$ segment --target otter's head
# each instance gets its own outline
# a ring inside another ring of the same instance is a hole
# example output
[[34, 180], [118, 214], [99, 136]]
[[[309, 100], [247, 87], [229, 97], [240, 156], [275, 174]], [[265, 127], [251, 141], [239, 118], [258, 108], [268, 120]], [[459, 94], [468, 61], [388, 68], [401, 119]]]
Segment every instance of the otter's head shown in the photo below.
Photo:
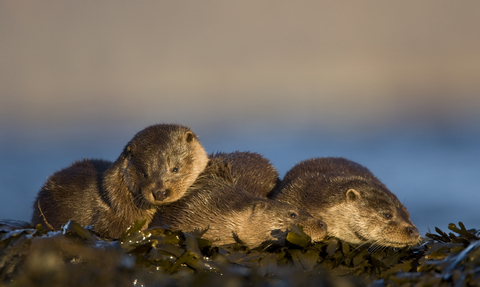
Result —
[[204, 169], [208, 161], [206, 153], [195, 134], [185, 126], [160, 124], [148, 127], [137, 134], [126, 146], [122, 154], [124, 168], [123, 172], [125, 185], [132, 195], [135, 203], [140, 207], [147, 205], [159, 205], [175, 201], [182, 197], [187, 189]]
[[284, 245], [290, 224], [303, 226], [305, 233], [311, 237], [313, 242], [322, 240], [326, 235], [326, 224], [322, 221], [314, 218], [307, 212], [293, 205], [275, 200], [262, 199], [256, 201], [250, 207], [249, 212], [248, 224], [244, 224], [240, 239], [248, 246], [258, 246], [263, 243], [268, 242], [274, 242], [278, 244]]
[[328, 231], [334, 236], [345, 241], [356, 244], [361, 244], [368, 243], [374, 245], [392, 247], [405, 247], [414, 245], [418, 243], [420, 239], [419, 231], [411, 221], [410, 216], [407, 210], [394, 194], [389, 191], [383, 184], [364, 180], [352, 180], [343, 186], [343, 193], [344, 199], [342, 203], [331, 208], [328, 212], [327, 216], [333, 220], [331, 230]]
[[315, 172], [298, 173], [295, 178], [291, 178], [272, 198], [293, 204], [307, 211], [315, 217], [324, 221], [328, 227], [328, 235], [336, 237], [344, 241], [355, 244], [376, 244], [381, 246], [402, 247], [418, 244], [420, 238], [419, 232], [410, 219], [409, 213], [393, 193], [388, 190], [382, 183], [372, 176], [366, 177], [356, 175], [352, 176], [335, 173], [320, 174]]

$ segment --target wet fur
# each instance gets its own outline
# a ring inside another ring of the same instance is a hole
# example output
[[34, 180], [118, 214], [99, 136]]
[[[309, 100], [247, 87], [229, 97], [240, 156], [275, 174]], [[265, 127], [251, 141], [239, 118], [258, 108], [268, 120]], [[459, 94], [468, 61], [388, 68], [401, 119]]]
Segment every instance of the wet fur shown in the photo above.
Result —
[[32, 224], [40, 223], [58, 229], [69, 220], [73, 219], [82, 225], [93, 225], [95, 230], [103, 237], [117, 238], [136, 220], [147, 218], [146, 228], [151, 220], [158, 206], [177, 200], [182, 196], [203, 170], [208, 160], [206, 153], [197, 138], [189, 128], [178, 125], [168, 125], [162, 124], [148, 127], [136, 134], [134, 138], [128, 143], [114, 163], [105, 160], [87, 159], [75, 162], [71, 166], [57, 172], [50, 177], [39, 192], [33, 206]]
[[341, 158], [315, 158], [301, 162], [288, 171], [280, 188], [272, 193], [271, 198], [293, 204], [304, 209], [316, 217], [325, 221], [328, 227], [328, 235], [333, 236], [350, 243], [359, 244], [369, 244], [381, 246], [402, 247], [414, 245], [421, 239], [418, 231], [411, 221], [408, 211], [391, 191], [366, 168], [357, 163]]
[[156, 227], [167, 226], [187, 232], [192, 232], [198, 230], [206, 230], [202, 237], [211, 241], [216, 245], [221, 245], [235, 243], [241, 243], [251, 248], [255, 248], [264, 244], [274, 242], [280, 244], [284, 244], [289, 223], [303, 225], [305, 232], [311, 236], [313, 240], [321, 240], [326, 234], [324, 223], [315, 219], [308, 213], [292, 205], [264, 198], [259, 198], [245, 191], [241, 179], [235, 177], [230, 163], [220, 156], [212, 157], [204, 172], [200, 175], [195, 183], [189, 189], [184, 197], [176, 202], [160, 207], [149, 227]]
[[246, 152], [235, 151], [237, 152], [227, 153], [221, 152], [209, 155], [209, 158], [218, 158], [229, 164], [231, 168], [230, 174], [236, 181], [236, 186], [241, 187], [246, 191], [255, 196], [262, 197], [266, 197], [269, 192], [277, 187], [280, 182], [279, 176], [277, 171], [268, 159], [257, 153], [245, 151]]

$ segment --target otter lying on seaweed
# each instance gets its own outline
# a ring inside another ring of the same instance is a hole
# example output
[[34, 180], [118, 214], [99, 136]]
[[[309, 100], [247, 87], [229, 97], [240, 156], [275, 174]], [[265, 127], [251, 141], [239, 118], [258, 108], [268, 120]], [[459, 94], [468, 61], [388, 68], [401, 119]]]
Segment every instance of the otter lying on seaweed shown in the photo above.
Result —
[[280, 187], [271, 194], [271, 198], [292, 204], [304, 209], [315, 217], [326, 222], [328, 229], [328, 235], [333, 236], [350, 243], [357, 244], [370, 244], [378, 246], [403, 247], [415, 245], [420, 241], [420, 235], [415, 225], [411, 222], [409, 213], [397, 197], [366, 168], [359, 164], [343, 158], [314, 158], [299, 163], [287, 172]]
[[53, 229], [58, 229], [70, 219], [74, 220], [83, 225], [92, 225], [101, 236], [111, 238], [117, 238], [131, 225], [137, 220], [147, 218], [146, 228], [158, 206], [178, 200], [204, 169], [208, 161], [206, 153], [195, 134], [187, 127], [173, 124], [161, 124], [148, 127], [136, 134], [123, 150], [117, 160], [113, 163], [105, 160], [87, 159], [75, 162], [71, 166], [54, 173], [46, 182], [38, 194], [33, 206], [32, 224], [42, 223]]
[[210, 240], [215, 245], [221, 245], [235, 243], [241, 243], [251, 248], [262, 246], [272, 243], [284, 244], [288, 229], [290, 224], [299, 225], [303, 227], [305, 233], [311, 237], [313, 241], [319, 241], [326, 235], [325, 224], [321, 221], [314, 218], [305, 211], [288, 203], [257, 197], [246, 191], [241, 178], [241, 172], [233, 176], [231, 165], [228, 161], [228, 154], [210, 155], [210, 160], [204, 172], [198, 177], [196, 181], [189, 189], [184, 197], [177, 201], [160, 207], [149, 227], [169, 226], [175, 229], [190, 232], [198, 230], [204, 230], [203, 238]]

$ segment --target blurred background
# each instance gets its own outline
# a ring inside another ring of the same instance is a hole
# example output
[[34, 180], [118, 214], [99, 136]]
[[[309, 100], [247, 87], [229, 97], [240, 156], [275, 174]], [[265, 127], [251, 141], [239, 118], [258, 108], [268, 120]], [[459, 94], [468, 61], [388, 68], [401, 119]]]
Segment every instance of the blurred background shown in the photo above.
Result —
[[116, 159], [124, 145], [139, 131], [150, 124], [175, 122], [189, 126], [198, 134], [207, 152], [245, 150], [258, 152], [270, 159], [282, 176], [297, 162], [311, 157], [342, 156], [365, 165], [390, 188], [409, 209], [413, 221], [423, 234], [437, 226], [446, 231], [448, 223], [462, 221], [469, 228], [480, 228], [480, 41], [480, 1], [421, 1], [140, 1], [1, 1], [0, 10], [0, 219], [29, 220], [35, 195], [50, 174], [82, 158]]

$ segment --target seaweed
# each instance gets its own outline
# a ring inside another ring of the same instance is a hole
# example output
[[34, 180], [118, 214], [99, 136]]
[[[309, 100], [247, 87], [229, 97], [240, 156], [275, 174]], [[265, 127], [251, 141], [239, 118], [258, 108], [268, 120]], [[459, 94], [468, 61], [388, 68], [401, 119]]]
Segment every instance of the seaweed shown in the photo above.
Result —
[[187, 285], [204, 286], [213, 285], [292, 286], [338, 286], [346, 284], [353, 286], [480, 286], [480, 232], [475, 229], [466, 229], [462, 222], [448, 225], [449, 233], [436, 228], [436, 233], [427, 233], [424, 243], [417, 247], [372, 249], [367, 246], [352, 245], [334, 238], [327, 238], [320, 242], [313, 243], [300, 226], [290, 226], [285, 245], [269, 245], [253, 249], [237, 244], [214, 246], [208, 241], [191, 234], [166, 228], [141, 229], [143, 221], [137, 222], [116, 241], [99, 237], [91, 227], [83, 227], [73, 221], [67, 222], [60, 231], [47, 231], [40, 225], [33, 227], [26, 222], [3, 220], [0, 224], [0, 286], [50, 286], [54, 285], [71, 286], [97, 285], [104, 286], [183, 286]]

